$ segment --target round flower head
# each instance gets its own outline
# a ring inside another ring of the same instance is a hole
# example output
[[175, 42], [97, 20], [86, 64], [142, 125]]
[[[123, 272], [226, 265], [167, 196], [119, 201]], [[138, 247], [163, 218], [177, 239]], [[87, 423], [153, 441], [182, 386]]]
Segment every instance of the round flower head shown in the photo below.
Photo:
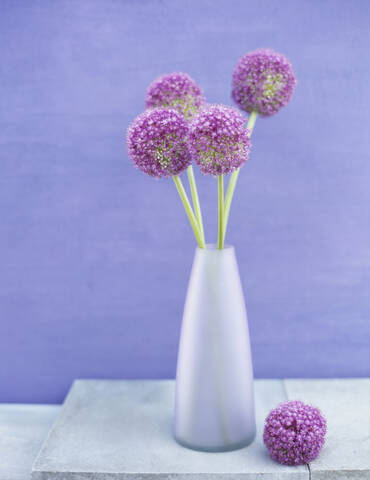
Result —
[[156, 80], [148, 87], [146, 97], [146, 108], [164, 107], [173, 108], [184, 115], [188, 120], [196, 114], [198, 110], [205, 102], [202, 90], [187, 73], [171, 73], [160, 77]]
[[271, 411], [266, 420], [264, 430], [263, 439], [271, 457], [279, 463], [289, 465], [299, 465], [308, 463], [316, 458], [324, 444], [326, 429], [326, 420], [317, 408], [307, 405], [300, 401], [290, 401], [281, 404], [275, 409]]
[[291, 98], [296, 84], [296, 79], [291, 64], [285, 56], [268, 49], [261, 49], [246, 54], [239, 61], [233, 72], [232, 79], [232, 98], [241, 109], [249, 112], [256, 111], [262, 116], [269, 116], [278, 112], [280, 108], [287, 105]]
[[173, 109], [159, 109], [148, 110], [137, 117], [127, 131], [127, 146], [129, 156], [137, 167], [145, 173], [156, 178], [167, 177], [180, 174], [186, 168], [190, 165], [191, 159], [189, 151], [187, 146], [188, 124], [183, 116]]
[[193, 160], [197, 163], [203, 174], [220, 175], [227, 174], [238, 168], [246, 162], [248, 158], [250, 147], [249, 131], [245, 126], [245, 120], [238, 110], [234, 108], [221, 105], [210, 105], [203, 109], [199, 113], [190, 124], [189, 147]]

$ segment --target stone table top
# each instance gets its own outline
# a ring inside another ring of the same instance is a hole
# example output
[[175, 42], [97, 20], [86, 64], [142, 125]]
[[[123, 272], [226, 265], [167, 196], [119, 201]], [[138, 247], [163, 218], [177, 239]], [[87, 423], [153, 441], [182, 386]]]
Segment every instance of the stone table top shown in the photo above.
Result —
[[[32, 475], [33, 480], [134, 480], [154, 479], [179, 480], [224, 479], [228, 480], [283, 479], [370, 479], [369, 420], [370, 380], [257, 380], [255, 384], [257, 435], [253, 445], [233, 452], [219, 453], [196, 452], [182, 447], [173, 440], [171, 432], [174, 397], [174, 381], [75, 381], [57, 421], [34, 464]], [[320, 457], [309, 466], [291, 467], [279, 465], [270, 459], [262, 442], [262, 432], [265, 417], [272, 408], [285, 399], [299, 399], [318, 405], [328, 419], [328, 436], [326, 445]]]
[[23, 480], [29, 478], [32, 465], [51, 426], [60, 410], [60, 406], [44, 405], [30, 405], [8, 404], [0, 404], [0, 480]]

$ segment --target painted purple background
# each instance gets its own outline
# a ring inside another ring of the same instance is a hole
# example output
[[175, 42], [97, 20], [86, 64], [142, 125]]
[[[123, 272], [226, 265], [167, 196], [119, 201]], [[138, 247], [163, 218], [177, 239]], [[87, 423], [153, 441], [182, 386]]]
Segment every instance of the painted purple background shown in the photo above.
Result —
[[[290, 377], [365, 376], [370, 374], [369, 331], [370, 305], [370, 60], [370, 4], [367, 0], [353, 2], [335, 1], [187, 1], [153, 0], [25, 1], [0, 1], [0, 123], [0, 268], [0, 401], [60, 402], [74, 377], [139, 378], [173, 377], [184, 297], [193, 255], [194, 241], [172, 181], [156, 181], [135, 170], [127, 158], [124, 144], [125, 128], [142, 109], [145, 87], [162, 72], [187, 71], [202, 85], [209, 101], [230, 103], [230, 75], [237, 60], [244, 52], [267, 45], [289, 56], [300, 82], [290, 105], [274, 118], [257, 120], [251, 160], [242, 170], [231, 216], [228, 241], [236, 245], [248, 307], [256, 377]], [[216, 181], [197, 172], [208, 240], [216, 240]]]

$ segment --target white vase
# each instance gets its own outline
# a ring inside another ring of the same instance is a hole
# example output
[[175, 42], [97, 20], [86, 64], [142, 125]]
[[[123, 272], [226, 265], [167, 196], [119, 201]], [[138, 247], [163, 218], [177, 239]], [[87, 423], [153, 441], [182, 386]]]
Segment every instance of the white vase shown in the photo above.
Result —
[[214, 245], [207, 245], [206, 249], [196, 249], [185, 305], [177, 366], [174, 435], [177, 441], [184, 446], [201, 451], [227, 451], [243, 447], [252, 442], [255, 436], [254, 396], [253, 391], [253, 375], [247, 319], [244, 298], [234, 248], [230, 245], [219, 251]]

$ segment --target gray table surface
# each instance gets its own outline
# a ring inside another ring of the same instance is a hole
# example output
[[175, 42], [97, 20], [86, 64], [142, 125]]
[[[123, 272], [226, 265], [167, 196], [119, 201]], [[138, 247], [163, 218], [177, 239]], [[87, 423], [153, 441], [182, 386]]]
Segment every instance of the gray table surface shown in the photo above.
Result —
[[[0, 405], [0, 480], [29, 480], [32, 465], [39, 451], [33, 470], [33, 480], [133, 479], [144, 480], [185, 478], [189, 480], [201, 477], [208, 479], [327, 479], [331, 480], [370, 479], [370, 379], [347, 379], [343, 380], [256, 380], [257, 439], [250, 447], [234, 452], [211, 454], [191, 451], [177, 445], [171, 438], [171, 426], [174, 386], [172, 381], [76, 381], [63, 407], [47, 405], [22, 405], [6, 404]], [[304, 400], [320, 407], [329, 422], [326, 444], [318, 459], [309, 465], [297, 468], [281, 466], [268, 457], [261, 440], [264, 419], [270, 409], [288, 398]]]
[[43, 442], [55, 419], [60, 409], [60, 406], [40, 405], [0, 404], [0, 480], [23, 480], [29, 478], [32, 465], [40, 449]]
[[[185, 479], [192, 480], [204, 478], [208, 480], [219, 479], [233, 480], [272, 479], [370, 479], [369, 419], [370, 379], [353, 380], [256, 380], [255, 385], [256, 397], [257, 437], [253, 445], [237, 451], [224, 453], [207, 453], [191, 451], [180, 446], [173, 440], [171, 434], [174, 394], [174, 381], [76, 381], [55, 424], [34, 465], [32, 473], [33, 480], [80, 480], [84, 479], [101, 480]], [[291, 467], [279, 465], [270, 459], [262, 443], [261, 437], [264, 420], [269, 410], [288, 398], [301, 399], [319, 406], [328, 419], [328, 432], [326, 445], [319, 458], [309, 466]]]

